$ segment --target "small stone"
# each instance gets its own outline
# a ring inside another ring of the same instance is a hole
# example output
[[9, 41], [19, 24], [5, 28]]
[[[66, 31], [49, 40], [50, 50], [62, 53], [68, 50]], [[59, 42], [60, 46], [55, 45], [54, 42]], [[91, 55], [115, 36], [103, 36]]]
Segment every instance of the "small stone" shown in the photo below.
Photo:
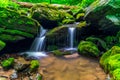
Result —
[[15, 79], [18, 78], [17, 72], [15, 70], [12, 75], [10, 77], [11, 79]]
[[70, 55], [66, 55], [63, 57], [68, 58], [75, 58], [79, 57], [79, 54], [77, 53], [75, 53]]

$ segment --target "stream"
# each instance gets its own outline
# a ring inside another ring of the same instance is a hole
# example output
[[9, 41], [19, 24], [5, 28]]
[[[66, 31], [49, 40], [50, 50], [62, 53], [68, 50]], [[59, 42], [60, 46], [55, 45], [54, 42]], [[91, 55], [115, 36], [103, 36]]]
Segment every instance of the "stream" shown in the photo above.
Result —
[[106, 75], [102, 68], [101, 68], [97, 59], [88, 58], [83, 56], [80, 56], [76, 53], [72, 54], [74, 55], [70, 55], [63, 57], [56, 57], [52, 55], [50, 55], [47, 57], [40, 60], [41, 64], [41, 67], [39, 69], [40, 73], [44, 74], [43, 75], [44, 80], [106, 80]]

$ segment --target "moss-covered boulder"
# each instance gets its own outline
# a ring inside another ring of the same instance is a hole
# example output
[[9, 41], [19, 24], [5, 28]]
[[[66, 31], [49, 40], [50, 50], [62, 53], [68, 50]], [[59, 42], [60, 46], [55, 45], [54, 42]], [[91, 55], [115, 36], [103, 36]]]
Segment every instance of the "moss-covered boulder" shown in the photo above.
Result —
[[47, 29], [52, 28], [53, 28], [61, 24], [62, 22], [62, 20], [67, 19], [75, 20], [74, 19], [74, 17], [65, 11], [60, 9], [59, 11], [59, 9], [54, 7], [54, 8], [50, 6], [47, 4], [37, 4], [39, 5], [34, 5], [31, 10], [31, 14], [32, 18], [33, 18], [39, 21], [39, 23], [45, 28], [49, 28]]
[[100, 64], [103, 66], [106, 64], [104, 63], [106, 59], [110, 57], [111, 56], [118, 54], [120, 54], [120, 47], [116, 46], [113, 46], [111, 49], [104, 53], [100, 59]]
[[2, 50], [5, 46], [6, 44], [2, 41], [0, 39], [0, 50]]
[[[29, 18], [26, 16], [19, 14], [19, 12], [6, 8], [0, 8], [0, 16], [1, 14], [0, 19], [0, 40], [1, 40], [6, 43], [17, 42], [21, 40], [24, 40], [29, 38], [30, 39], [34, 38], [34, 37], [37, 33], [39, 28], [39, 24], [40, 25], [36, 20]], [[7, 47], [7, 44], [6, 45]]]
[[113, 46], [111, 49], [104, 53], [100, 59], [100, 65], [104, 68], [105, 72], [110, 72], [116, 69], [116, 68], [120, 68], [119, 67], [120, 60], [119, 62], [120, 58], [120, 47], [116, 46]]
[[89, 56], [95, 56], [95, 57], [99, 56], [100, 51], [99, 50], [97, 46], [97, 45], [92, 42], [88, 41], [81, 41], [78, 46], [78, 50], [79, 54], [81, 54]]
[[120, 15], [120, 5], [119, 7], [120, 1], [118, 0], [104, 0], [106, 1], [101, 0], [97, 0], [89, 6], [86, 10], [85, 18], [89, 23], [90, 21], [91, 25], [95, 25], [98, 29], [102, 31], [105, 36], [105, 34], [108, 35], [112, 35], [118, 33], [116, 32], [120, 30], [120, 17], [119, 19]]
[[108, 61], [108, 63], [106, 62], [108, 64], [104, 64], [107, 66], [107, 70], [111, 72], [112, 71], [118, 68], [120, 68], [120, 54], [115, 54], [117, 55], [110, 56], [107, 61]]
[[112, 78], [110, 79], [112, 80], [120, 80], [120, 68], [116, 69], [111, 73]]

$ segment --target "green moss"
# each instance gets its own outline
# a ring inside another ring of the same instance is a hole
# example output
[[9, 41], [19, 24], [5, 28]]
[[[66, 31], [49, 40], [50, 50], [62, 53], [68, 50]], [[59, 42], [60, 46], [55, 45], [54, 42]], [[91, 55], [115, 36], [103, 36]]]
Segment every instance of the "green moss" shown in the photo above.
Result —
[[103, 48], [104, 50], [108, 50], [108, 48], [105, 41], [100, 38], [96, 37], [94, 37], [90, 36], [92, 37], [88, 37], [87, 36], [86, 41], [90, 41], [96, 44], [98, 44], [96, 45], [100, 48]]
[[1, 28], [10, 29], [17, 30], [29, 33], [36, 34], [37, 34], [39, 23], [35, 20], [22, 15], [21, 15], [16, 11], [6, 8], [0, 8], [0, 15], [1, 13], [0, 20], [0, 26]]
[[61, 56], [70, 54], [70, 52], [66, 52], [58, 50], [54, 50], [53, 53], [55, 56]]
[[40, 65], [39, 61], [37, 60], [32, 60], [30, 64], [30, 71], [34, 71], [38, 69]]
[[85, 13], [79, 13], [78, 15], [77, 13], [76, 20], [79, 21], [83, 20]]
[[15, 35], [22, 36], [30, 38], [33, 38], [34, 36], [32, 34], [24, 32], [18, 30], [14, 30], [8, 29], [0, 28], [0, 34], [5, 34], [3, 33], [8, 34]]
[[68, 19], [64, 19], [62, 22], [62, 24], [71, 24], [75, 22], [75, 20]]
[[4, 42], [0, 40], [0, 50], [1, 50], [6, 46], [6, 42], [5, 44]]
[[[120, 68], [120, 54], [115, 54], [117, 55], [110, 56], [108, 62], [108, 71], [112, 71], [118, 68]], [[105, 63], [105, 65], [106, 65], [106, 64]]]
[[82, 28], [82, 27], [86, 27], [87, 25], [86, 21], [82, 21], [78, 23], [80, 24], [77, 25], [77, 27]]
[[119, 66], [119, 61], [120, 63], [119, 59], [120, 55], [120, 47], [116, 46], [113, 46], [111, 49], [104, 53], [100, 59], [100, 64], [104, 69], [107, 73], [108, 72], [111, 70], [111, 71], [115, 69]]
[[111, 56], [113, 55], [120, 54], [120, 47], [116, 46], [113, 46], [111, 49], [104, 53], [100, 59], [100, 63], [103, 67], [105, 64], [105, 60]]
[[13, 42], [14, 41], [25, 39], [25, 38], [21, 36], [17, 36], [6, 34], [0, 34], [0, 38], [1, 40], [6, 42], [11, 41]]
[[112, 77], [112, 80], [120, 80], [120, 68], [118, 68], [111, 73]]
[[99, 56], [100, 51], [99, 50], [97, 46], [95, 46], [97, 45], [92, 42], [88, 41], [81, 41], [78, 46], [78, 52], [81, 54], [91, 56]]
[[8, 59], [1, 62], [2, 67], [6, 69], [10, 68], [13, 64], [14, 62], [14, 58], [8, 58]]

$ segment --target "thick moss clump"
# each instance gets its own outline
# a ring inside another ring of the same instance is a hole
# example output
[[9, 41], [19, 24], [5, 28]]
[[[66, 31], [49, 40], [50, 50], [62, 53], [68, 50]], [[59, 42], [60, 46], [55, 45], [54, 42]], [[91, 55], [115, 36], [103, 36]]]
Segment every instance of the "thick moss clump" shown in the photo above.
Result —
[[6, 69], [10, 68], [10, 66], [11, 68], [14, 62], [14, 58], [8, 58], [8, 59], [1, 62], [2, 67]]
[[110, 80], [120, 80], [120, 68], [116, 69], [111, 73], [112, 77], [112, 79]]
[[110, 72], [118, 68], [120, 68], [120, 54], [115, 54], [117, 55], [114, 55], [110, 57], [109, 57], [107, 61], [108, 61], [107, 66], [108, 64], [108, 71], [110, 71]]
[[36, 34], [38, 30], [39, 23], [36, 21], [32, 19], [25, 16], [20, 15], [19, 13], [10, 9], [4, 8], [0, 8], [0, 15], [1, 13], [0, 20], [0, 27], [6, 29], [10, 29], [17, 30], [29, 33]]
[[85, 13], [79, 13], [78, 15], [77, 13], [76, 20], [77, 21], [83, 21], [83, 20]]
[[75, 22], [75, 20], [67, 19], [65, 19], [61, 22], [64, 24], [71, 24]]
[[99, 50], [97, 46], [95, 46], [97, 45], [92, 42], [88, 41], [81, 41], [78, 46], [78, 52], [81, 54], [91, 56], [97, 56], [95, 57], [99, 56], [100, 51]]
[[40, 65], [39, 61], [37, 60], [32, 60], [30, 64], [30, 71], [34, 71], [37, 70]]
[[118, 54], [120, 54], [120, 47], [116, 46], [113, 46], [111, 49], [104, 53], [100, 59], [100, 64], [104, 67], [106, 63], [105, 64], [105, 59], [106, 61], [108, 57], [109, 58], [111, 56]]
[[0, 39], [0, 50], [2, 50], [5, 46], [6, 44], [2, 41]]

